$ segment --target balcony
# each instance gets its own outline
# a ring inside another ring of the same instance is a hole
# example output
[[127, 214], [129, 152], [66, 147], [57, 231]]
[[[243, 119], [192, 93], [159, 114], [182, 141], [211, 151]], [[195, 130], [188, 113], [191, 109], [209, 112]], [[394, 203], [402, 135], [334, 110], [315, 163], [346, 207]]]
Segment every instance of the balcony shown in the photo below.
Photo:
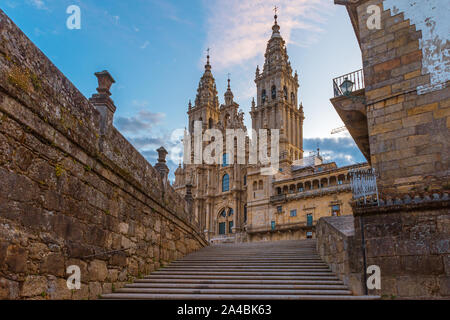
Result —
[[334, 97], [330, 100], [332, 104], [359, 148], [369, 163], [370, 163], [370, 151], [368, 133], [367, 114], [365, 98], [365, 83], [363, 70], [357, 70], [357, 71], [343, 75], [333, 79], [333, 85]]
[[350, 81], [354, 84], [353, 85], [352, 91], [355, 92], [360, 90], [365, 89], [364, 78], [363, 69], [361, 69], [354, 72], [343, 75], [333, 79], [333, 83], [334, 97], [337, 97], [344, 96], [344, 92], [343, 94], [341, 87], [346, 80]]
[[275, 226], [274, 230], [271, 225], [265, 226], [251, 226], [247, 227], [247, 234], [270, 233], [286, 231], [293, 231], [303, 229], [313, 229], [315, 226], [315, 222], [311, 225], [309, 225], [305, 222], [299, 222], [297, 223], [291, 223], [281, 224], [275, 225]]
[[316, 189], [310, 190], [306, 190], [301, 192], [297, 192], [272, 196], [270, 199], [271, 203], [281, 203], [294, 200], [311, 197], [316, 197], [331, 193], [351, 191], [351, 184], [344, 184], [342, 185], [338, 185], [332, 186]]

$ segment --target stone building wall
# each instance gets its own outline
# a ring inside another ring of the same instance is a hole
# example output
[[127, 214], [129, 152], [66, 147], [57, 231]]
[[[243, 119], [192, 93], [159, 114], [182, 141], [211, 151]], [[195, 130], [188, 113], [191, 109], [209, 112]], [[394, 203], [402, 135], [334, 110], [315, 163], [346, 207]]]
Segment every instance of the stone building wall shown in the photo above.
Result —
[[363, 229], [366, 246], [367, 266], [378, 265], [381, 271], [381, 290], [369, 290], [369, 294], [377, 294], [387, 298], [440, 299], [450, 299], [450, 220], [449, 207], [450, 201], [447, 194], [445, 200], [441, 199], [436, 195], [435, 199], [417, 199], [396, 200], [396, 203], [385, 203], [378, 207], [354, 207], [355, 223], [355, 239], [356, 251], [361, 251], [361, 238]]
[[358, 246], [355, 242], [354, 217], [350, 215], [338, 217], [324, 217], [320, 219], [316, 226], [317, 244], [317, 250], [321, 257], [337, 275], [356, 295], [361, 295], [365, 294], [364, 289], [363, 266], [361, 252], [355, 250], [361, 250], [361, 246]]
[[[92, 105], [25, 35], [21, 32], [0, 9], [0, 299], [94, 299], [103, 293], [108, 293], [134, 278], [139, 277], [207, 244], [189, 210], [189, 206], [115, 128], [110, 125], [101, 129], [102, 118]], [[81, 270], [81, 289], [72, 291], [66, 287], [66, 267], [77, 264]]]
[[[396, 193], [403, 194], [413, 192], [431, 192], [435, 190], [449, 189], [450, 141], [450, 89], [448, 85], [450, 73], [450, 58], [446, 53], [450, 47], [448, 36], [448, 6], [440, 1], [417, 1], [409, 0], [393, 1], [371, 0], [369, 1], [357, 1], [358, 35], [362, 51], [367, 109], [367, 118], [370, 147], [371, 163], [380, 174], [379, 185], [380, 192], [392, 195]], [[370, 15], [367, 11], [368, 5], [378, 5], [381, 9], [381, 29], [370, 30], [367, 25]]]

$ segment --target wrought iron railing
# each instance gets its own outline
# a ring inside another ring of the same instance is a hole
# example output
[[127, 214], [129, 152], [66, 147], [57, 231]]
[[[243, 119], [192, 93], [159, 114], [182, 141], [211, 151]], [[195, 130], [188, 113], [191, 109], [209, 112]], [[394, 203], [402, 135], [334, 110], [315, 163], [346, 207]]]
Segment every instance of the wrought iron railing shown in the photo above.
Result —
[[363, 69], [361, 69], [351, 73], [343, 75], [339, 77], [333, 79], [333, 83], [334, 97], [338, 97], [343, 96], [343, 94], [341, 90], [341, 85], [345, 80], [349, 80], [354, 83], [353, 87], [353, 91], [356, 91], [365, 88], [364, 77]]
[[346, 183], [347, 184], [330, 186], [316, 189], [299, 191], [291, 193], [285, 194], [275, 195], [270, 197], [270, 202], [281, 202], [307, 197], [321, 196], [327, 193], [340, 192], [350, 191], [351, 187], [350, 184]]
[[306, 222], [298, 222], [294, 223], [276, 224], [274, 228], [272, 228], [272, 225], [255, 226], [251, 226], [247, 227], [247, 233], [259, 233], [274, 232], [278, 231], [295, 230], [306, 228], [307, 229], [311, 228], [315, 226], [315, 223], [309, 224]]
[[353, 195], [353, 199], [358, 200], [363, 200], [365, 205], [368, 199], [375, 199], [378, 204], [378, 193], [376, 177], [375, 168], [369, 168], [367, 169], [355, 169], [350, 171], [351, 183], [352, 191]]

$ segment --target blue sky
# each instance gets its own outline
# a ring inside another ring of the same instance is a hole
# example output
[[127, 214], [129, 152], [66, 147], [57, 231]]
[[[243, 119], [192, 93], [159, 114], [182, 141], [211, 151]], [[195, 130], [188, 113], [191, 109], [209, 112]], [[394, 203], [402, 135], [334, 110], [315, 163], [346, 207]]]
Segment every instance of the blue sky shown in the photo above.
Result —
[[[282, 35], [288, 43], [288, 51], [293, 69], [298, 70], [300, 81], [299, 97], [303, 104], [306, 118], [304, 126], [305, 154], [319, 146], [328, 160], [333, 160], [342, 165], [366, 161], [348, 134], [330, 135], [332, 129], [343, 125], [329, 100], [332, 96], [332, 78], [361, 68], [361, 54], [345, 7], [334, 5], [332, 0], [171, 0], [0, 0], [0, 7], [79, 89], [88, 98], [94, 93], [97, 83], [93, 73], [107, 69], [117, 81], [111, 91], [116, 105], [115, 126], [154, 164], [156, 156], [155, 149], [163, 143], [171, 152], [169, 165], [173, 171], [181, 151], [177, 136], [187, 123], [187, 107], [189, 99], [194, 100], [199, 80], [203, 72], [206, 48], [211, 47], [211, 61], [221, 103], [226, 89], [227, 74], [231, 73], [232, 89], [236, 100], [244, 111], [247, 128], [252, 128], [249, 113], [251, 100], [256, 90], [253, 80], [257, 64], [263, 66], [265, 49], [273, 23], [273, 5], [279, 6], [279, 21]], [[65, 11], [69, 5], [78, 5], [81, 9], [81, 30], [70, 30], [65, 26], [68, 15]]]

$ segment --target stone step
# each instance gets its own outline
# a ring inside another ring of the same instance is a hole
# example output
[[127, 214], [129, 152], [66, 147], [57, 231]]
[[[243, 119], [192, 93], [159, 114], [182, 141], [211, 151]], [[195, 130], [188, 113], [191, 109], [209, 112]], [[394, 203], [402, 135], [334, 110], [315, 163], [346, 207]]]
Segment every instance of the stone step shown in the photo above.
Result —
[[328, 299], [339, 300], [366, 300], [380, 298], [371, 296], [353, 296], [351, 291], [330, 269], [328, 265], [323, 262], [317, 253], [314, 240], [303, 240], [301, 241], [288, 241], [236, 244], [220, 244], [202, 249], [168, 265], [135, 282], [124, 287], [111, 294], [103, 295], [104, 299], [192, 300], [275, 300], [279, 299], [286, 300]]
[[229, 283], [217, 284], [187, 283], [134, 283], [132, 284], [127, 284], [124, 288], [178, 288], [201, 289], [263, 289], [304, 290], [349, 290], [345, 285], [310, 284], [297, 285], [287, 284], [233, 284]]
[[151, 273], [154, 275], [179, 275], [183, 276], [192, 275], [198, 275], [225, 276], [229, 275], [234, 276], [270, 276], [319, 276], [323, 275], [332, 274], [332, 272], [328, 270], [318, 270], [309, 272], [307, 271], [295, 271], [291, 272], [269, 271], [254, 270], [242, 271], [234, 271], [236, 272], [228, 271], [203, 271], [199, 272], [187, 271], [165, 271], [162, 270]]
[[160, 269], [162, 270], [168, 268], [192, 268], [197, 269], [199, 268], [203, 270], [208, 269], [234, 268], [239, 269], [265, 268], [268, 269], [302, 269], [308, 268], [325, 269], [330, 267], [325, 264], [171, 264]]
[[186, 275], [160, 275], [152, 274], [144, 278], [149, 279], [223, 279], [244, 280], [248, 279], [263, 280], [267, 279], [270, 280], [339, 280], [336, 276], [332, 274], [328, 275], [314, 276], [302, 276], [298, 275], [294, 276], [269, 276], [265, 275], [261, 276], [251, 275], [244, 276], [238, 275], [225, 275], [227, 276], [221, 275]]
[[319, 289], [315, 290], [298, 290], [282, 289], [284, 290], [276, 289], [236, 289], [238, 288], [230, 289], [203, 289], [181, 288], [123, 288], [116, 291], [119, 294], [123, 293], [140, 294], [224, 294], [257, 295], [350, 295], [353, 293], [349, 290], [323, 290]]
[[119, 293], [114, 293], [112, 294], [106, 294], [102, 296], [103, 299], [126, 300], [377, 300], [381, 298], [378, 296], [363, 296], [341, 295], [254, 295], [232, 294], [177, 294], [141, 294]]
[[291, 279], [287, 280], [279, 279], [275, 280], [265, 279], [262, 280], [260, 279], [210, 279], [174, 278], [174, 279], [167, 278], [155, 279], [137, 279], [134, 284], [202, 284], [232, 284], [243, 285], [247, 284], [282, 285], [310, 285], [314, 284], [321, 285], [343, 285], [343, 281], [339, 280], [326, 280], [322, 279], [310, 280], [295, 280]]
[[286, 271], [303, 271], [326, 270], [330, 270], [328, 266], [324, 265], [325, 266], [298, 266], [294, 267], [290, 266], [202, 266], [171, 266], [173, 265], [159, 269], [162, 271], [197, 271], [201, 272], [205, 270], [211, 271], [212, 270], [225, 270], [229, 271], [250, 270], [278, 271], [281, 270]]
[[241, 262], [245, 263], [250, 262], [264, 263], [265, 262], [269, 263], [272, 262], [323, 262], [319, 259], [314, 258], [308, 259], [295, 258], [287, 259], [264, 259], [266, 260], [258, 259], [247, 259], [249, 258], [243, 259], [209, 259], [205, 258], [203, 259], [183, 259], [178, 261], [181, 262], [203, 262], [201, 263], [208, 262], [212, 263], [221, 262], [232, 262], [236, 263]]

